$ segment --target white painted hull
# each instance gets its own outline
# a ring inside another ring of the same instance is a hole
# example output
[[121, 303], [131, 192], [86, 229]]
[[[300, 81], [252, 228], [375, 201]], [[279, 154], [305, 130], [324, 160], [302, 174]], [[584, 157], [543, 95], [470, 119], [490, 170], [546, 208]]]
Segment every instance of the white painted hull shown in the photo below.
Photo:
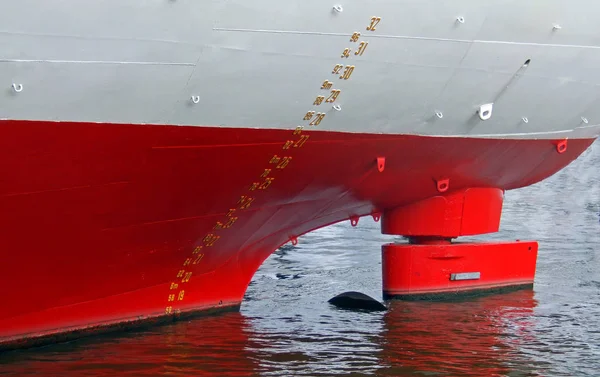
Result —
[[[600, 81], [600, 24], [586, 16], [600, 7], [591, 1], [485, 1], [385, 0], [340, 2], [342, 12], [333, 10], [335, 4], [314, 0], [283, 1], [115, 0], [88, 2], [74, 1], [2, 0], [0, 4], [0, 88], [0, 119], [13, 119], [221, 126], [225, 127], [294, 128], [303, 123], [303, 115], [310, 110], [323, 111], [328, 115], [316, 129], [334, 131], [403, 134], [502, 137], [593, 137], [599, 133], [600, 115], [598, 88]], [[325, 103], [318, 107], [312, 105], [324, 80], [331, 80], [341, 93], [335, 103], [341, 107], [340, 112]], [[356, 31], [369, 43], [363, 55], [340, 58], [344, 48], [358, 48], [349, 38]], [[348, 81], [331, 72], [336, 63], [357, 67]], [[481, 104], [494, 103], [491, 119], [482, 122], [477, 112]], [[383, 18], [374, 32], [366, 30], [372, 16]]]

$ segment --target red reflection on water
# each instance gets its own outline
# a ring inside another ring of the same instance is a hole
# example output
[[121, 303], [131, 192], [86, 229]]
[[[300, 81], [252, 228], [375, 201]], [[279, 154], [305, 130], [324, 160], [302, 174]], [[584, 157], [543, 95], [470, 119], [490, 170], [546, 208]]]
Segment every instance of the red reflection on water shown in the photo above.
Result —
[[240, 313], [236, 312], [192, 321], [186, 321], [128, 334], [110, 335], [64, 344], [24, 351], [11, 352], [0, 357], [0, 374], [6, 373], [10, 376], [29, 376], [33, 375], [66, 376], [93, 375], [97, 377], [108, 376], [211, 376], [220, 375], [225, 372], [229, 376], [246, 376], [256, 374], [255, 358], [247, 351], [249, 328], [247, 321]]
[[462, 301], [446, 302], [392, 302], [391, 309], [384, 317], [385, 328], [381, 335], [384, 343], [380, 362], [388, 368], [380, 371], [386, 375], [413, 375], [415, 371], [432, 373], [447, 376], [504, 376], [516, 369], [527, 372], [529, 376], [536, 375], [517, 347], [523, 342], [532, 342], [531, 321], [536, 303], [533, 290], [523, 290], [517, 292], [495, 295]]
[[[289, 366], [306, 374], [329, 375], [332, 367], [338, 373], [351, 372], [353, 361], [359, 364], [353, 375], [361, 375], [361, 370], [378, 369], [377, 376], [404, 376], [427, 373], [444, 376], [504, 376], [517, 369], [523, 375], [536, 376], [535, 370], [519, 351], [520, 343], [534, 344], [530, 329], [535, 301], [531, 289], [517, 292], [455, 302], [393, 302], [390, 310], [381, 317], [383, 328], [371, 334], [367, 346], [374, 346], [366, 358], [354, 357], [352, 350], [358, 343], [346, 339], [348, 328], [344, 326], [343, 336], [330, 341], [325, 337], [319, 341], [325, 348], [314, 348], [307, 334], [294, 334], [258, 332], [247, 318], [238, 312], [177, 323], [128, 334], [116, 334], [33, 350], [10, 352], [0, 356], [0, 375], [7, 371], [9, 376], [120, 376], [250, 376], [268, 372], [285, 376], [290, 375]], [[329, 364], [325, 373], [316, 373], [315, 368], [322, 369], [329, 358], [343, 359], [344, 365]], [[290, 344], [290, 338], [309, 348], [311, 353]], [[278, 342], [280, 337], [284, 338], [282, 343], [271, 350], [271, 342]], [[318, 349], [327, 354], [314, 355]], [[257, 336], [265, 341], [256, 343]], [[336, 328], [331, 324], [326, 324], [327, 328]]]

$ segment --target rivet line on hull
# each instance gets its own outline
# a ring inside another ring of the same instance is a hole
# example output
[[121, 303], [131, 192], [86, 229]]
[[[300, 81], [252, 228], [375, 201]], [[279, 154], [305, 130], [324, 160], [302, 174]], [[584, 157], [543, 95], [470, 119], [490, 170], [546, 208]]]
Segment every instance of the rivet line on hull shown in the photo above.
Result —
[[[247, 193], [241, 196], [237, 202], [226, 214], [224, 219], [217, 221], [210, 231], [202, 239], [201, 244], [195, 245], [190, 256], [185, 259], [182, 266], [175, 275], [175, 279], [170, 283], [165, 314], [169, 315], [179, 313], [181, 309], [173, 307], [183, 301], [185, 296], [185, 284], [191, 280], [194, 267], [202, 261], [206, 253], [217, 242], [221, 239], [220, 233], [236, 224], [240, 213], [250, 207], [255, 200], [257, 194], [268, 189], [276, 179], [273, 175], [287, 167], [293, 160], [292, 152], [303, 147], [309, 139], [310, 135], [303, 134], [305, 124], [296, 127], [291, 133], [291, 137], [280, 144], [283, 151], [281, 156], [275, 154], [266, 162], [266, 166], [255, 182], [249, 184]], [[340, 111], [342, 107], [336, 102], [342, 91], [334, 88], [334, 82], [327, 79], [320, 86], [319, 91], [326, 91], [327, 95], [317, 95], [311, 106], [321, 107], [323, 103], [332, 105], [333, 110]], [[352, 56], [363, 56], [370, 42], [361, 40], [361, 32], [356, 31], [350, 37], [349, 42], [354, 44], [342, 50], [340, 59], [348, 59]], [[355, 65], [345, 64], [336, 64], [330, 74], [338, 76], [338, 80], [349, 80], [355, 69]], [[305, 113], [302, 119], [310, 127], [317, 127], [323, 121], [327, 114], [316, 110], [310, 110]], [[374, 32], [381, 21], [381, 17], [373, 16], [366, 27], [367, 31]], [[290, 235], [291, 244], [297, 244], [297, 235]]]

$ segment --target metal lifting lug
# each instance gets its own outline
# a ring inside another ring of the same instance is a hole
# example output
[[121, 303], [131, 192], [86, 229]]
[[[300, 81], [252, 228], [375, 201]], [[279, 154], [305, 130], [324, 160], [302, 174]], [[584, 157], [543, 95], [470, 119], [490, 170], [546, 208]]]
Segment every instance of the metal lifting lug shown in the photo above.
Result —
[[377, 167], [379, 172], [383, 172], [385, 168], [385, 157], [377, 157]]
[[441, 180], [437, 180], [436, 183], [437, 188], [438, 192], [443, 193], [447, 191], [449, 187], [449, 179], [443, 179]]

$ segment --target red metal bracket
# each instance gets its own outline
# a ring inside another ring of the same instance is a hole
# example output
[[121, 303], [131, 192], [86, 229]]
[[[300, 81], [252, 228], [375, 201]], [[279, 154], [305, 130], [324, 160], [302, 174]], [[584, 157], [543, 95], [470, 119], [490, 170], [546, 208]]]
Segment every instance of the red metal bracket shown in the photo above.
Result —
[[557, 143], [556, 148], [557, 152], [560, 154], [566, 152], [567, 148], [567, 139], [566, 139]]
[[294, 244], [294, 246], [298, 244], [298, 240], [297, 237], [291, 237], [290, 240], [292, 244], [293, 246]]
[[377, 167], [379, 172], [383, 172], [385, 168], [385, 157], [377, 157]]
[[355, 227], [358, 225], [359, 217], [357, 216], [352, 216], [351, 218], [350, 216], [350, 221], [352, 226]]
[[373, 219], [375, 222], [379, 222], [380, 218], [381, 218], [381, 214], [379, 213], [373, 213], [372, 215]]

